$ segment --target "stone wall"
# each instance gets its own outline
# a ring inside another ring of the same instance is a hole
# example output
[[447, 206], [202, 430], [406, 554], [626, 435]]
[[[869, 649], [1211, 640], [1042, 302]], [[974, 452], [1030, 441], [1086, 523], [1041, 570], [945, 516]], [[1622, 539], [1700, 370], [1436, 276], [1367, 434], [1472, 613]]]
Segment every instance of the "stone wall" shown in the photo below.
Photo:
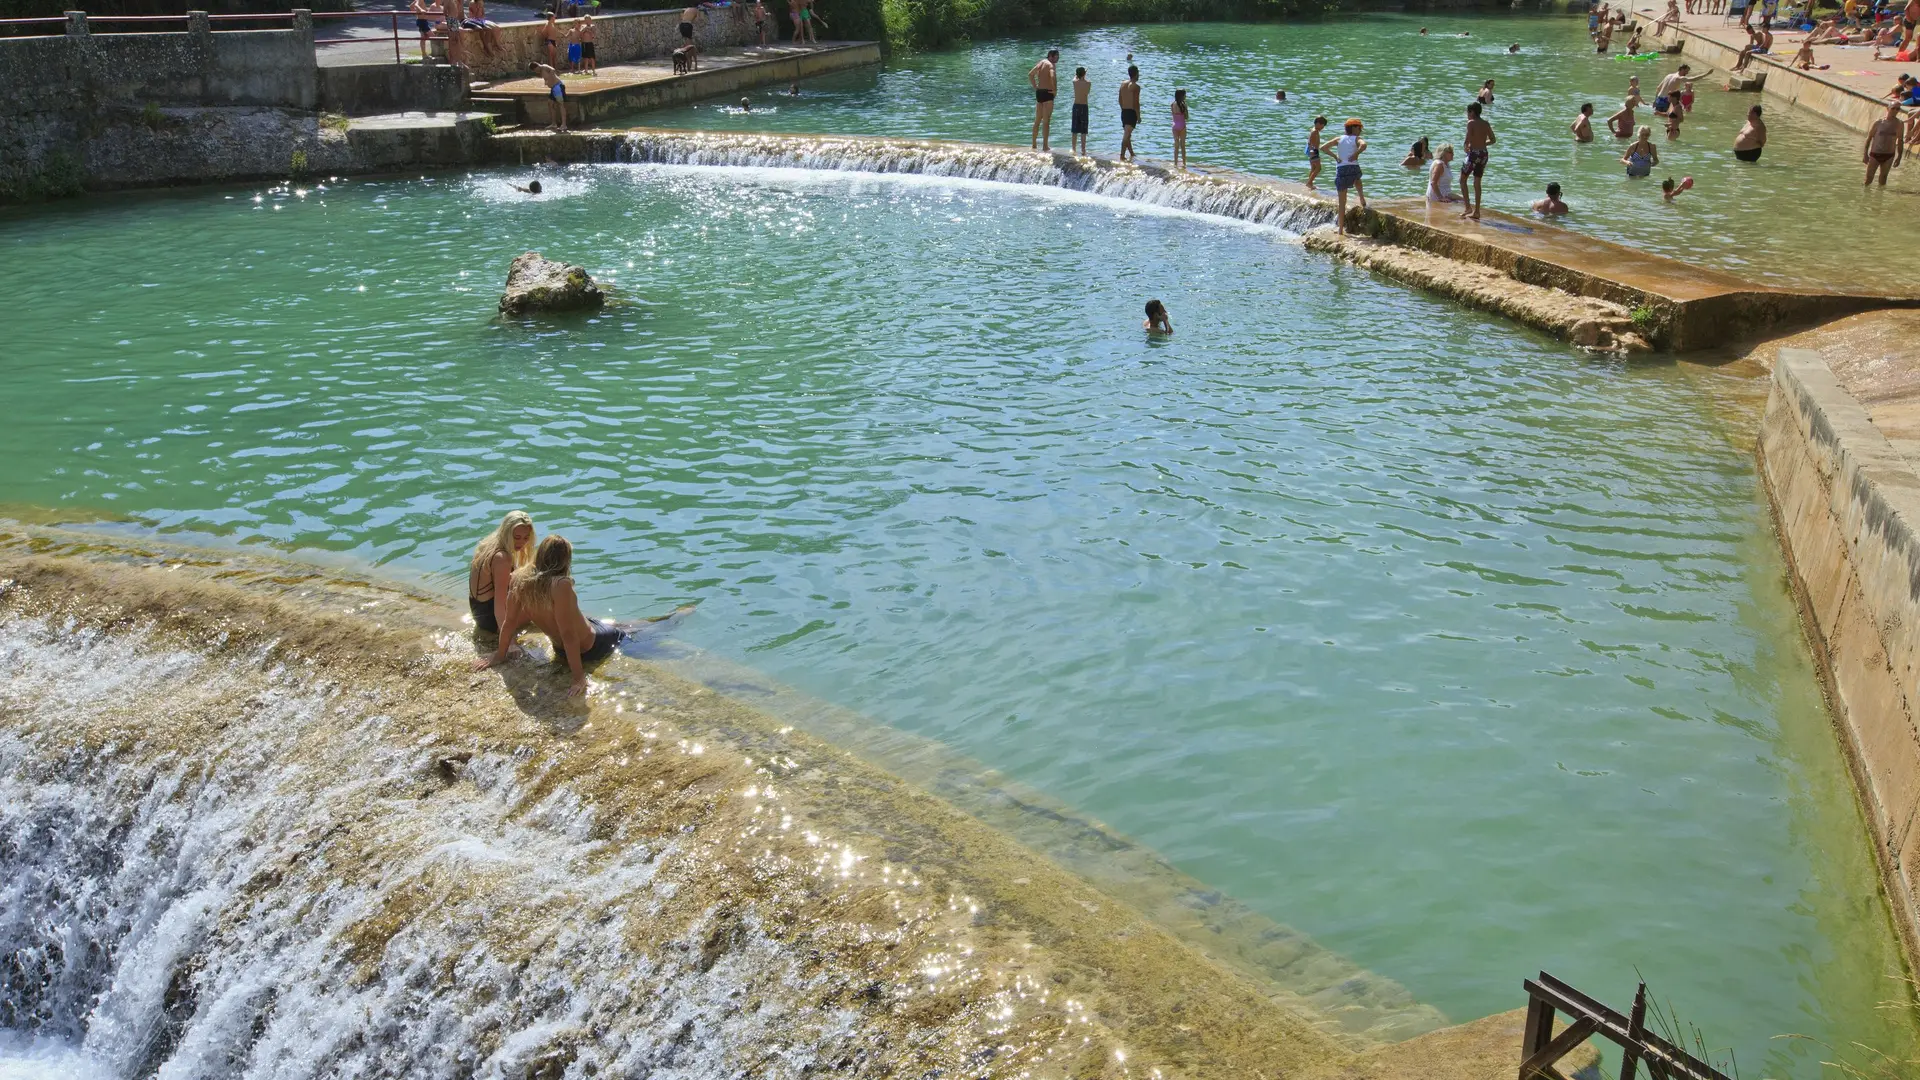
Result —
[[438, 64], [381, 64], [320, 67], [318, 71], [318, 107], [325, 111], [350, 115], [402, 112], [416, 110], [433, 112], [465, 109], [469, 99], [466, 72], [456, 67]]
[[[1755, 56], [1752, 69], [1766, 75], [1760, 87], [1761, 92], [1807, 109], [1857, 131], [1864, 132], [1885, 115], [1886, 101], [1826, 82], [1809, 73], [1797, 71], [1775, 57]], [[1682, 28], [1678, 28], [1684, 57], [1723, 71], [1729, 70], [1738, 59], [1738, 50]], [[1791, 55], [1782, 50], [1781, 57]]]
[[1920, 963], [1920, 754], [1915, 708], [1920, 670], [1920, 476], [1840, 382], [1817, 351], [1782, 348], [1774, 364], [1772, 389], [1762, 423], [1757, 454], [1806, 626], [1872, 835], [1888, 898], [1910, 964]]
[[191, 16], [187, 33], [89, 34], [84, 16], [71, 16], [66, 35], [0, 39], [0, 199], [66, 192], [82, 186], [112, 186], [115, 154], [98, 152], [93, 144], [110, 136], [121, 143], [160, 140], [179, 126], [167, 110], [181, 108], [313, 110], [319, 103], [311, 21], [301, 12], [291, 30], [212, 32], [204, 12]]
[[[461, 31], [457, 51], [477, 79], [527, 73], [535, 62], [547, 62], [545, 22], [505, 23], [492, 32]], [[665, 56], [682, 43], [678, 30], [680, 9], [604, 16], [594, 19], [598, 61], [601, 66], [640, 58]], [[747, 6], [710, 9], [695, 25], [695, 40], [704, 48], [745, 45], [758, 42]], [[557, 49], [559, 63], [566, 61], [566, 33], [575, 20], [559, 20], [562, 33]], [[778, 38], [777, 14], [784, 14], [784, 7], [769, 6], [769, 41]]]

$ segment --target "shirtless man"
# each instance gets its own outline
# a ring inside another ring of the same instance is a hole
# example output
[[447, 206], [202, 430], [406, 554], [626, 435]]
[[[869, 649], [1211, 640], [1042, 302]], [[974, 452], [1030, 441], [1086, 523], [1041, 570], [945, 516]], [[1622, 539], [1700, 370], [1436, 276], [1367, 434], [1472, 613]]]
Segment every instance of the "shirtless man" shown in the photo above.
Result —
[[1762, 107], [1756, 104], [1749, 109], [1745, 123], [1733, 142], [1733, 152], [1737, 160], [1745, 162], [1755, 162], [1759, 160], [1767, 138], [1766, 128], [1762, 119]]
[[581, 49], [582, 62], [587, 73], [592, 74], [597, 73], [597, 51], [595, 26], [590, 14], [583, 14], [577, 28], [577, 36]]
[[1608, 118], [1606, 124], [1610, 132], [1618, 138], [1631, 138], [1635, 129], [1635, 110], [1643, 101], [1640, 92], [1638, 76], [1632, 76], [1629, 80], [1628, 93], [1624, 100], [1622, 109]]
[[1691, 90], [1692, 84], [1695, 80], [1689, 77], [1690, 66], [1682, 63], [1676, 71], [1667, 75], [1661, 82], [1656, 90], [1652, 110], [1657, 114], [1663, 114], [1680, 107], [1681, 94]]
[[696, 21], [705, 17], [701, 6], [693, 5], [682, 9], [678, 26], [679, 34], [687, 45], [690, 69], [697, 69], [699, 50], [694, 34]]
[[1918, 26], [1920, 28], [1920, 0], [1909, 0], [1902, 12], [1900, 20], [1903, 31], [1900, 48], [1904, 50], [1911, 47]]
[[583, 696], [587, 689], [584, 664], [606, 657], [627, 633], [613, 624], [590, 620], [581, 612], [571, 575], [572, 546], [565, 538], [553, 533], [541, 541], [533, 563], [514, 572], [508, 594], [507, 617], [501, 621], [497, 648], [492, 655], [474, 662], [475, 670], [504, 664], [517, 634], [530, 623], [547, 635], [559, 659], [563, 655], [573, 676], [567, 696]]
[[441, 0], [440, 7], [448, 39], [448, 63], [459, 65], [465, 63], [465, 47], [463, 37], [460, 0]]
[[1592, 103], [1583, 103], [1576, 119], [1569, 127], [1577, 143], [1589, 143], [1593, 141], [1594, 137], [1591, 127], [1591, 119], [1594, 109]]
[[1135, 156], [1132, 144], [1132, 134], [1139, 121], [1141, 89], [1138, 66], [1128, 66], [1128, 79], [1119, 86], [1118, 99], [1123, 136], [1119, 158], [1123, 161], [1133, 161]]
[[1596, 47], [1596, 53], [1604, 54], [1608, 52], [1614, 31], [1614, 24], [1609, 21], [1602, 24]]
[[1668, 0], [1667, 10], [1654, 24], [1653, 33], [1656, 38], [1663, 36], [1665, 27], [1677, 24], [1680, 20], [1681, 14], [1679, 8], [1678, 0]]
[[1029, 70], [1029, 83], [1035, 94], [1036, 106], [1029, 148], [1050, 150], [1050, 123], [1057, 86], [1056, 64], [1059, 56], [1059, 49], [1050, 49], [1044, 58]]
[[1904, 148], [1902, 136], [1903, 128], [1900, 118], [1900, 107], [1898, 103], [1890, 103], [1883, 118], [1875, 122], [1868, 132], [1862, 158], [1866, 171], [1863, 187], [1873, 185], [1877, 172], [1879, 185], [1884, 188], [1890, 168], [1900, 163]]
[[756, 0], [750, 9], [750, 14], [753, 19], [760, 46], [768, 45], [766, 23], [768, 15], [767, 10], [762, 0]]
[[415, 18], [419, 37], [420, 53], [423, 60], [429, 56], [428, 44], [431, 30], [431, 17], [433, 10], [427, 0], [412, 0], [410, 9]]
[[1078, 67], [1072, 84], [1073, 94], [1070, 141], [1072, 154], [1083, 157], [1088, 154], [1087, 143], [1090, 126], [1090, 103], [1089, 98], [1091, 86], [1084, 67]]
[[541, 77], [548, 89], [551, 123], [557, 130], [563, 132], [567, 131], [566, 120], [565, 87], [556, 68], [547, 64], [535, 64], [534, 69]]
[[[1477, 220], [1481, 217], [1482, 183], [1491, 145], [1496, 141], [1491, 124], [1482, 119], [1482, 106], [1476, 101], [1468, 104], [1466, 109], [1468, 118], [1464, 140], [1466, 161], [1462, 168], [1463, 217]], [[1467, 198], [1466, 181], [1472, 179], [1472, 195]]]

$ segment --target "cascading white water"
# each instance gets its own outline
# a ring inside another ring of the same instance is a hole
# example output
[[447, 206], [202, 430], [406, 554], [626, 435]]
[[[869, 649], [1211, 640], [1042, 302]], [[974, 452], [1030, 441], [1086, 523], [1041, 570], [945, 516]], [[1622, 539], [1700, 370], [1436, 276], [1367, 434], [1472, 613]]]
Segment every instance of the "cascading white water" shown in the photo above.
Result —
[[910, 174], [1025, 185], [1046, 186], [1302, 232], [1334, 221], [1332, 205], [1249, 177], [1191, 174], [982, 145], [869, 138], [774, 135], [738, 135], [645, 131], [626, 135], [613, 147], [614, 159], [624, 163], [787, 168], [885, 174]]
[[[982, 1052], [1011, 1065], [1039, 1029], [1060, 1030], [1038, 981], [1009, 963], [981, 972], [966, 910], [911, 877], [805, 831], [766, 780], [774, 773], [675, 739], [641, 708], [619, 708], [631, 729], [540, 750], [540, 726], [493, 715], [413, 674], [401, 684], [349, 668], [290, 662], [270, 644], [197, 648], [153, 631], [97, 632], [74, 620], [12, 615], [0, 627], [0, 1017], [0, 1072], [47, 1077], [391, 1077], [794, 1076], [822, 1070], [893, 1076], [907, 1056], [950, 1067]], [[901, 1041], [894, 1015], [908, 1015], [932, 1051]], [[421, 729], [408, 712], [445, 721]]]

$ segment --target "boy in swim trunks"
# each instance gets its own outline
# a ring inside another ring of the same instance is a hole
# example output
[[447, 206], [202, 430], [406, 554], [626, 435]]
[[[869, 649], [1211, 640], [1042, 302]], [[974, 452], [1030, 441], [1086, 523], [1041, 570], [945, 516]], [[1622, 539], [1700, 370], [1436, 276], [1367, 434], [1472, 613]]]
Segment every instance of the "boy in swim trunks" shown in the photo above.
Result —
[[1902, 138], [1903, 126], [1900, 120], [1900, 106], [1897, 102], [1888, 104], [1886, 114], [1870, 128], [1863, 151], [1863, 162], [1867, 168], [1863, 187], [1873, 184], [1877, 172], [1879, 185], [1884, 187], [1891, 167], [1900, 163], [1904, 147]]
[[596, 30], [590, 14], [582, 14], [577, 33], [584, 69], [589, 74], [597, 74], [597, 59]]
[[1056, 64], [1059, 56], [1059, 49], [1050, 49], [1044, 58], [1029, 70], [1029, 83], [1035, 94], [1036, 106], [1029, 148], [1050, 150], [1050, 123], [1057, 86]]
[[[1490, 123], [1481, 118], [1482, 109], [1478, 101], [1467, 104], [1468, 119], [1464, 141], [1466, 160], [1462, 167], [1461, 180], [1463, 203], [1463, 217], [1477, 220], [1481, 217], [1482, 181], [1488, 160], [1489, 149], [1496, 139]], [[1466, 188], [1468, 179], [1472, 179], [1472, 195], [1467, 197]]]
[[1089, 98], [1091, 86], [1084, 67], [1078, 67], [1072, 84], [1073, 94], [1070, 140], [1072, 153], [1078, 156], [1088, 155], [1087, 143], [1090, 127], [1090, 103]]
[[694, 34], [696, 20], [704, 17], [704, 12], [698, 5], [683, 8], [678, 26], [678, 31], [681, 37], [686, 43], [684, 47], [688, 49], [689, 70], [696, 69], [699, 50]]
[[568, 53], [569, 73], [576, 73], [580, 71], [583, 52], [579, 25], [576, 21], [568, 30]]
[[764, 46], [768, 44], [766, 28], [767, 11], [762, 0], [756, 0], [750, 10], [760, 45]]
[[1123, 137], [1119, 155], [1121, 161], [1133, 161], [1135, 156], [1132, 144], [1133, 131], [1138, 124], [1141, 93], [1138, 67], [1130, 65], [1127, 70], [1128, 79], [1119, 86], [1118, 100]]
[[416, 25], [419, 36], [421, 58], [426, 59], [429, 54], [428, 44], [431, 27], [431, 22], [429, 17], [433, 11], [426, 0], [412, 0], [410, 7], [411, 12], [415, 15]]
[[551, 64], [535, 64], [534, 69], [541, 77], [548, 89], [550, 97], [550, 114], [552, 126], [562, 133], [566, 131], [565, 87], [558, 72]]

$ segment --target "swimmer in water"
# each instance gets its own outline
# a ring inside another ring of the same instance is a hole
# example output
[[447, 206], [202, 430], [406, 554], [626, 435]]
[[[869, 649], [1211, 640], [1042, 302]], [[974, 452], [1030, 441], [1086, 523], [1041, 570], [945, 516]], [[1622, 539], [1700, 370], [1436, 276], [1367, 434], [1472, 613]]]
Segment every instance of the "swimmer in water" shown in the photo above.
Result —
[[1594, 108], [1591, 103], [1583, 103], [1580, 109], [1580, 113], [1569, 127], [1578, 143], [1591, 143], [1594, 138], [1591, 126], [1591, 119]]
[[528, 194], [537, 195], [541, 194], [543, 190], [540, 180], [531, 180], [527, 186], [523, 187], [515, 185], [517, 191]]
[[1533, 203], [1531, 208], [1537, 213], [1549, 216], [1563, 215], [1570, 212], [1568, 207], [1561, 197], [1562, 190], [1558, 182], [1547, 184], [1545, 191], [1546, 197]]
[[740, 110], [743, 112], [751, 112], [751, 105], [750, 98], [744, 96], [740, 101]]
[[1693, 185], [1692, 177], [1684, 177], [1678, 184], [1670, 177], [1663, 180], [1662, 185], [1663, 198], [1665, 202], [1670, 203], [1674, 202], [1680, 194], [1691, 189]]
[[1161, 335], [1172, 335], [1173, 329], [1168, 312], [1161, 300], [1151, 299], [1145, 305], [1146, 320], [1143, 324], [1143, 329], [1150, 334]]
[[1283, 103], [1287, 101], [1286, 91], [1284, 89], [1276, 90], [1275, 97], [1275, 102]]
[[[486, 633], [496, 633], [507, 612], [507, 596], [513, 571], [533, 561], [535, 530], [530, 516], [523, 511], [513, 510], [506, 514], [497, 528], [477, 544], [470, 558], [469, 573], [469, 606], [476, 628]], [[539, 183], [535, 181], [529, 187], [538, 194]]]

